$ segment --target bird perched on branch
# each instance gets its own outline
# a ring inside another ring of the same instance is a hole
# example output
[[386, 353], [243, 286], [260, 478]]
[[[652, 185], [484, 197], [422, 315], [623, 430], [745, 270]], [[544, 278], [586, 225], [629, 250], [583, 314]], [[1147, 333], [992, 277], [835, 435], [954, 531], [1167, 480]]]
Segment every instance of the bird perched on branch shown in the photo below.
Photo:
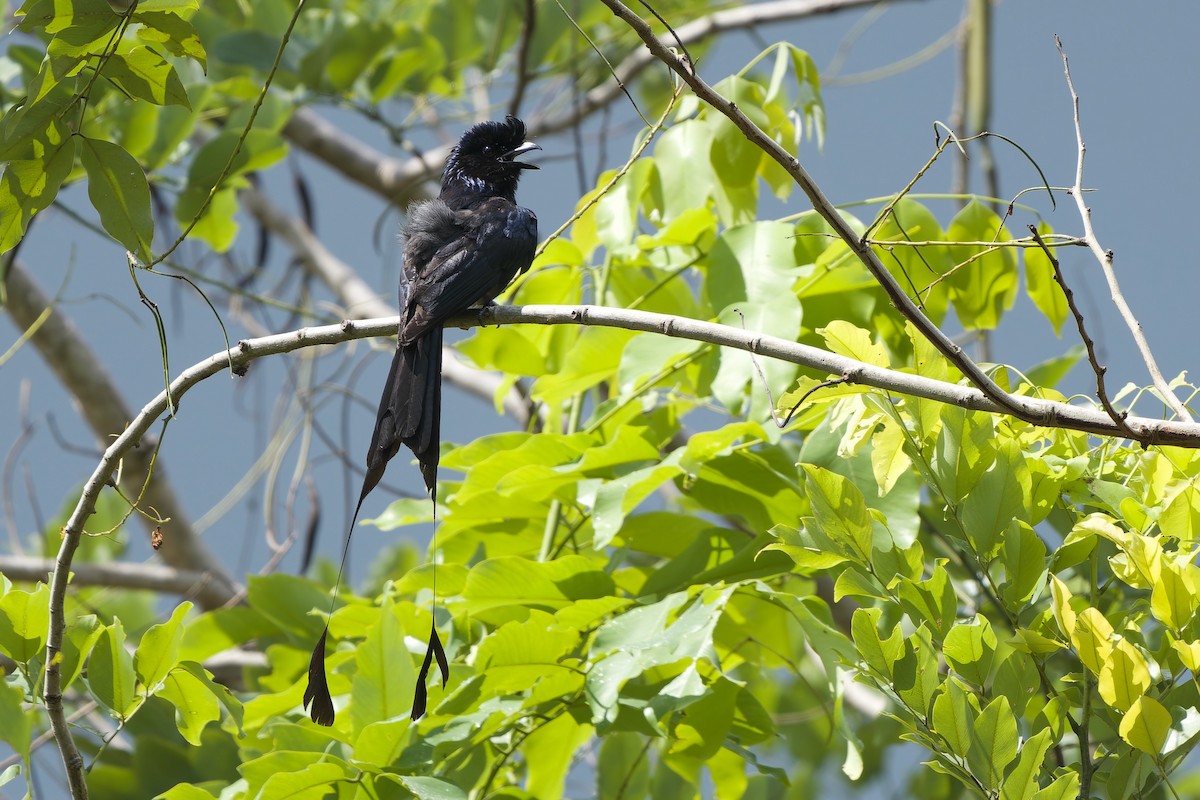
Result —
[[[510, 115], [504, 122], [486, 121], [467, 129], [448, 157], [438, 198], [411, 207], [404, 231], [404, 264], [399, 296], [401, 316], [397, 347], [382, 395], [366, 461], [367, 469], [350, 530], [367, 495], [380, 482], [388, 463], [403, 444], [413, 452], [430, 495], [436, 504], [436, 476], [440, 452], [441, 360], [444, 322], [455, 314], [491, 301], [532, 264], [537, 240], [537, 219], [533, 212], [516, 204], [515, 194], [522, 171], [538, 167], [517, 159], [540, 146], [526, 140], [525, 123]], [[334, 712], [323, 666], [328, 623], [311, 656], [304, 702], [314, 722], [327, 726], [333, 724]], [[433, 657], [437, 656], [444, 683], [449, 669], [434, 627], [418, 683], [412, 718], [424, 712], [425, 680]]]

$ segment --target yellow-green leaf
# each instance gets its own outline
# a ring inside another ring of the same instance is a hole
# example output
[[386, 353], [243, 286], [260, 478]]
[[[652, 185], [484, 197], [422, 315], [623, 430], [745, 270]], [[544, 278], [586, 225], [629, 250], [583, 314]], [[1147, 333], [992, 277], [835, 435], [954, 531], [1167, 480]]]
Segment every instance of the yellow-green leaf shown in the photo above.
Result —
[[1076, 624], [1070, 638], [1082, 663], [1094, 674], [1098, 674], [1111, 653], [1113, 629], [1111, 625], [1101, 612], [1094, 608], [1087, 608], [1078, 615]]
[[1149, 688], [1151, 680], [1146, 658], [1127, 640], [1123, 638], [1117, 641], [1099, 672], [1098, 681], [1099, 691], [1106, 704], [1119, 711], [1126, 711]]
[[1159, 702], [1152, 697], [1142, 696], [1136, 700], [1122, 718], [1119, 728], [1120, 737], [1133, 747], [1152, 756], [1158, 755], [1169, 734], [1172, 721], [1170, 712]]
[[823, 338], [827, 346], [832, 352], [876, 366], [885, 368], [891, 365], [883, 347], [872, 340], [870, 332], [843, 320], [835, 320], [818, 331]]

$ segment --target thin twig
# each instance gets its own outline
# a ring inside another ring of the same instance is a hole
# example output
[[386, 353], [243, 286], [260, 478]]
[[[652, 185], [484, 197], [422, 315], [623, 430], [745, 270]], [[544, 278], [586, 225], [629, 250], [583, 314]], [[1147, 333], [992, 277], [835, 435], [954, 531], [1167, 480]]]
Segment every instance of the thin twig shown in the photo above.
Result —
[[1119, 287], [1113, 265], [1114, 255], [1112, 251], [1103, 249], [1095, 233], [1092, 223], [1090, 209], [1084, 202], [1082, 182], [1086, 148], [1082, 135], [1079, 107], [1079, 97], [1074, 86], [1067, 57], [1060, 38], [1056, 34], [1055, 42], [1063, 63], [1067, 84], [1072, 98], [1078, 155], [1075, 182], [1071, 192], [1076, 202], [1084, 227], [1084, 236], [1090, 249], [1100, 265], [1107, 281], [1113, 302], [1129, 329], [1151, 377], [1153, 384], [1162, 396], [1162, 401], [1168, 405], [1178, 418], [1186, 422], [1192, 422], [1192, 417], [1166, 381], [1150, 348], [1141, 325], [1134, 316]]
[[1095, 344], [1086, 329], [1084, 319], [1075, 301], [1074, 295], [1065, 280], [1058, 260], [1043, 240], [1034, 225], [1028, 225], [1031, 234], [1053, 267], [1055, 280], [1062, 289], [1069, 308], [1074, 316], [1079, 334], [1085, 346], [1088, 359], [1096, 376], [1097, 388], [1097, 396], [1105, 410], [1117, 425], [1125, 432], [1124, 436], [1131, 437], [1135, 434], [1125, 422], [1125, 416], [1114, 407], [1107, 393], [1104, 377], [1108, 368], [1100, 364], [1095, 349]]

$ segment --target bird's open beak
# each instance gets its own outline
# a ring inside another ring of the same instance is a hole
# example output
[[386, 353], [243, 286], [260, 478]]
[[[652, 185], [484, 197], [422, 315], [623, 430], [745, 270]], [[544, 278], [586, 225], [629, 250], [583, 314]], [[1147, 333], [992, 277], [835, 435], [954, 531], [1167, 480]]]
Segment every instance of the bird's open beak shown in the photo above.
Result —
[[532, 142], [525, 142], [518, 147], [500, 157], [504, 160], [510, 160], [516, 165], [524, 169], [540, 169], [537, 165], [524, 162], [516, 161], [516, 158], [520, 156], [535, 150], [543, 150], [540, 146]]

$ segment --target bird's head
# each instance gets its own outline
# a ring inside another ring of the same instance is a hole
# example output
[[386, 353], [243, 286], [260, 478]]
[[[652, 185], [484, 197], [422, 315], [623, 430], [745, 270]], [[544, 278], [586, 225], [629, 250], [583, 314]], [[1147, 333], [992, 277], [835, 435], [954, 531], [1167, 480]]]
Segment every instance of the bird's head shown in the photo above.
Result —
[[464, 133], [448, 158], [442, 182], [441, 198], [447, 201], [455, 197], [485, 198], [491, 196], [501, 196], [513, 201], [521, 172], [526, 169], [538, 169], [536, 165], [520, 161], [519, 157], [533, 150], [541, 150], [539, 146], [526, 140], [526, 126], [520, 119], [510, 115], [503, 122], [491, 121], [476, 124]]

